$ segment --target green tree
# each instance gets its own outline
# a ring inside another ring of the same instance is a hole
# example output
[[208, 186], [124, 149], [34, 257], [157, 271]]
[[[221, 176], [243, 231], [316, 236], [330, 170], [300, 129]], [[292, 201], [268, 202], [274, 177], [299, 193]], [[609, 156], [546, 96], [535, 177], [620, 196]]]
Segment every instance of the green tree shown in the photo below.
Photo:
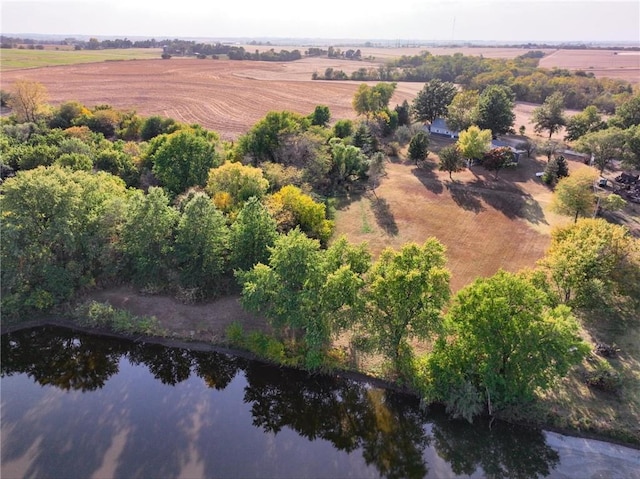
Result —
[[362, 275], [371, 262], [365, 249], [349, 246], [343, 238], [323, 253], [317, 240], [310, 239], [297, 228], [279, 237], [270, 251], [269, 265], [259, 263], [250, 271], [235, 273], [243, 287], [241, 302], [246, 308], [264, 315], [272, 326], [296, 340], [300, 331], [305, 348], [305, 365], [313, 369], [320, 367], [332, 339], [338, 331], [352, 322], [352, 311], [359, 299], [359, 292], [363, 284]]
[[224, 217], [215, 207], [208, 196], [203, 193], [196, 193], [186, 204], [176, 228], [174, 252], [181, 285], [187, 289], [197, 289], [199, 297], [209, 297], [221, 292], [222, 287], [221, 280], [226, 270], [229, 241], [229, 231]]
[[450, 273], [445, 267], [446, 260], [444, 246], [432, 237], [421, 246], [413, 243], [407, 244], [398, 252], [388, 248], [382, 252], [367, 278], [367, 286], [364, 294], [366, 303], [366, 331], [373, 341], [378, 351], [391, 361], [397, 372], [406, 372], [405, 367], [412, 355], [408, 342], [412, 338], [425, 340], [433, 333], [439, 331], [442, 309], [449, 299], [450, 292], [449, 285]]
[[379, 83], [372, 87], [362, 83], [359, 87], [352, 101], [352, 106], [358, 115], [370, 115], [383, 110], [387, 108], [396, 87], [396, 83]]
[[610, 123], [615, 126], [625, 129], [633, 126], [640, 125], [640, 93], [622, 104], [616, 109], [614, 117], [611, 118]]
[[24, 312], [30, 309], [46, 310], [55, 304], [68, 300], [79, 288], [91, 286], [99, 279], [106, 279], [117, 267], [112, 238], [116, 235], [116, 226], [123, 221], [123, 205], [126, 195], [125, 186], [120, 179], [104, 173], [94, 174], [57, 167], [40, 168], [21, 172], [2, 183], [3, 193], [0, 197], [0, 209], [2, 214], [1, 275], [3, 313]]
[[333, 130], [333, 135], [338, 138], [346, 138], [352, 135], [353, 131], [353, 122], [348, 119], [342, 119], [337, 121], [334, 125]]
[[452, 173], [462, 171], [464, 168], [464, 161], [459, 149], [456, 145], [450, 145], [441, 149], [438, 154], [440, 159], [439, 169], [442, 171], [447, 171], [449, 174], [451, 180], [452, 178]]
[[578, 306], [592, 303], [596, 300], [614, 294], [623, 294], [627, 291], [637, 289], [640, 267], [638, 255], [640, 251], [640, 242], [632, 237], [626, 227], [612, 224], [601, 218], [588, 218], [578, 220], [575, 224], [553, 230], [551, 246], [539, 263], [550, 279], [550, 283], [562, 302], [575, 302]]
[[153, 164], [153, 172], [165, 187], [173, 194], [178, 194], [193, 186], [205, 186], [210, 169], [221, 164], [221, 158], [216, 152], [217, 135], [213, 137], [213, 141], [191, 130], [180, 130], [172, 134], [168, 135], [163, 143], [150, 157]]
[[262, 169], [250, 166], [246, 166], [236, 162], [227, 162], [222, 165], [209, 171], [206, 187], [206, 192], [215, 200], [217, 195], [223, 194], [228, 194], [231, 202], [230, 207], [232, 209], [236, 207], [241, 207], [243, 203], [252, 197], [262, 198], [266, 193], [269, 187], [269, 183], [263, 176]]
[[547, 97], [542, 105], [534, 110], [531, 121], [534, 125], [534, 131], [538, 133], [547, 130], [549, 131], [549, 139], [555, 133], [559, 131], [566, 123], [566, 119], [564, 113], [564, 95], [560, 92], [555, 92]]
[[589, 348], [578, 337], [578, 325], [569, 308], [563, 305], [553, 308], [547, 295], [521, 276], [500, 270], [494, 277], [478, 279], [458, 292], [444, 322], [448, 333], [438, 340], [427, 362], [428, 372], [431, 382], [429, 399], [443, 401], [454, 416], [462, 416], [470, 420], [486, 406], [490, 414], [508, 405], [521, 403], [532, 399], [536, 391], [548, 389], [574, 365], [581, 361]]
[[603, 120], [596, 107], [592, 105], [587, 107], [580, 113], [573, 116], [567, 120], [566, 129], [567, 135], [565, 136], [565, 140], [570, 141], [574, 141], [587, 134], [606, 128], [606, 124]]
[[274, 243], [277, 236], [277, 223], [268, 210], [256, 197], [251, 197], [244, 205], [231, 227], [230, 236], [230, 262], [233, 269], [248, 270], [259, 263], [266, 264], [269, 256], [269, 249]]
[[410, 142], [408, 150], [409, 155], [410, 159], [414, 161], [417, 164], [427, 158], [430, 141], [429, 135], [425, 131], [421, 130], [413, 136]]
[[491, 130], [493, 136], [505, 134], [512, 130], [515, 119], [515, 115], [513, 111], [514, 105], [514, 95], [510, 88], [502, 85], [491, 85], [482, 92], [479, 97], [476, 115], [476, 123], [479, 128]]
[[93, 163], [90, 157], [84, 154], [80, 153], [64, 153], [57, 158], [54, 163], [56, 165], [69, 168], [75, 170], [91, 171], [93, 167]]
[[483, 167], [490, 171], [495, 171], [495, 179], [498, 179], [499, 170], [514, 164], [514, 154], [509, 147], [498, 147], [500, 148], [495, 148], [485, 154], [482, 160]]
[[623, 159], [627, 154], [625, 149], [627, 145], [626, 142], [627, 138], [624, 131], [616, 127], [612, 127], [607, 129], [587, 134], [581, 137], [576, 143], [576, 148], [578, 151], [592, 155], [593, 161], [598, 168], [599, 168], [600, 175], [613, 159]]
[[563, 155], [557, 157], [550, 160], [545, 167], [544, 173], [542, 177], [542, 181], [546, 184], [550, 185], [554, 185], [560, 179], [569, 176], [568, 168], [566, 160]]
[[128, 186], [137, 186], [140, 174], [133, 160], [132, 156], [121, 150], [113, 148], [103, 150], [97, 154], [94, 164], [95, 168], [99, 170], [106, 171], [123, 179]]
[[365, 176], [367, 170], [368, 162], [366, 156], [362, 153], [361, 149], [353, 145], [348, 145], [340, 139], [334, 138], [329, 143], [331, 148], [332, 166], [330, 174], [335, 183], [339, 185], [352, 178], [361, 178]]
[[397, 114], [398, 120], [398, 126], [409, 126], [411, 123], [410, 113], [411, 111], [410, 106], [406, 98], [401, 105], [397, 105], [394, 109]]
[[169, 118], [163, 118], [159, 116], [152, 116], [145, 119], [141, 127], [140, 136], [143, 141], [148, 141], [163, 134], [169, 134], [175, 132], [179, 127], [173, 119]]
[[278, 221], [280, 227], [285, 230], [300, 226], [301, 230], [311, 237], [320, 240], [323, 244], [327, 243], [333, 231], [334, 226], [334, 222], [326, 218], [326, 208], [325, 204], [315, 202], [310, 196], [305, 194], [299, 188], [289, 185], [284, 187], [269, 198], [269, 206], [274, 216]]
[[481, 159], [484, 155], [489, 150], [491, 142], [491, 130], [480, 130], [480, 128], [474, 125], [465, 130], [460, 133], [457, 143], [457, 147], [464, 158], [472, 160]]
[[284, 141], [286, 137], [300, 133], [308, 129], [310, 121], [307, 117], [288, 111], [282, 111], [280, 112], [272, 111], [254, 125], [248, 133], [240, 137], [237, 145], [239, 158], [249, 155], [252, 158], [254, 165], [262, 161], [270, 161], [278, 163], [277, 153]]
[[133, 197], [129, 209], [127, 220], [122, 229], [121, 242], [122, 250], [128, 264], [128, 273], [136, 284], [143, 287], [150, 286], [165, 288], [171, 285], [171, 273], [173, 269], [173, 258], [175, 229], [180, 217], [178, 211], [169, 205], [169, 198], [162, 188], [151, 187], [147, 195], [138, 190]]
[[49, 122], [49, 126], [52, 128], [66, 129], [72, 126], [74, 121], [81, 116], [90, 112], [80, 103], [76, 101], [69, 101], [60, 105], [54, 112]]
[[474, 124], [475, 120], [475, 116], [479, 99], [479, 93], [475, 90], [464, 90], [457, 93], [453, 98], [447, 109], [446, 120], [448, 126], [455, 131], [460, 131], [465, 130]]
[[624, 149], [623, 165], [630, 169], [640, 169], [640, 125], [636, 125], [635, 127], [631, 127], [625, 130], [625, 135], [626, 141]]
[[577, 171], [570, 176], [560, 179], [556, 187], [552, 207], [554, 211], [561, 214], [573, 216], [576, 223], [579, 216], [591, 216], [594, 211], [596, 198], [593, 187], [597, 176], [594, 170], [585, 168]]
[[437, 117], [442, 117], [447, 113], [447, 109], [456, 94], [456, 88], [454, 84], [449, 82], [444, 82], [436, 78], [426, 83], [414, 99], [412, 107], [414, 117], [419, 121], [432, 123]]
[[311, 125], [315, 125], [323, 127], [326, 127], [330, 120], [331, 116], [330, 111], [328, 106], [322, 105], [317, 105], [314, 110], [310, 117]]

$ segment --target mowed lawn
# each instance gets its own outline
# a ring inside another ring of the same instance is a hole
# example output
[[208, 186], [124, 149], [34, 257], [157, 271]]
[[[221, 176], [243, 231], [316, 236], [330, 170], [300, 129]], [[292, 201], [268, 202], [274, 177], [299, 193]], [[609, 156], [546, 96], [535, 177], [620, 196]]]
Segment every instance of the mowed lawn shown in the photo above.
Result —
[[[453, 182], [447, 172], [438, 171], [436, 153], [430, 153], [428, 161], [420, 167], [400, 159], [387, 163], [387, 175], [375, 192], [377, 197], [370, 193], [352, 196], [339, 207], [336, 218], [336, 237], [345, 234], [353, 242], [367, 241], [374, 256], [387, 246], [398, 249], [408, 242], [422, 243], [432, 235], [446, 246], [449, 268], [452, 274], [451, 286], [454, 292], [476, 279], [492, 275], [501, 268], [515, 272], [527, 267], [533, 267], [550, 245], [550, 231], [553, 226], [567, 223], [571, 220], [550, 212], [552, 193], [534, 174], [544, 169], [545, 159], [523, 158], [517, 167], [501, 171], [496, 181], [493, 174], [478, 166], [453, 175]], [[449, 141], [432, 137], [432, 149], [438, 149]], [[581, 163], [570, 161], [570, 169], [582, 168]]]
[[131, 48], [126, 49], [86, 50], [59, 50], [51, 49], [39, 50], [17, 49], [0, 49], [0, 71], [4, 71], [51, 66], [67, 65], [108, 61], [142, 59], [155, 59], [160, 58], [162, 50], [158, 48]]

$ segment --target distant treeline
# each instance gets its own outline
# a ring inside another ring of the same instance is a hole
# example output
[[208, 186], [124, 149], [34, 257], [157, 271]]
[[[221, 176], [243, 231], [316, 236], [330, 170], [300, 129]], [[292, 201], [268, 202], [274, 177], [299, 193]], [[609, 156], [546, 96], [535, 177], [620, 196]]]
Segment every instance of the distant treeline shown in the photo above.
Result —
[[[261, 52], [257, 50], [252, 53], [239, 46], [224, 44], [219, 42], [211, 44], [175, 39], [151, 40], [132, 41], [128, 39], [102, 40], [91, 38], [87, 41], [77, 40], [70, 38], [59, 42], [48, 42], [48, 44], [71, 45], [77, 50], [125, 49], [132, 48], [163, 48], [163, 54], [174, 56], [197, 56], [201, 57], [225, 55], [232, 60], [290, 61], [301, 59], [303, 54], [297, 49], [292, 51], [284, 50], [277, 52], [273, 49]], [[2, 48], [16, 48], [20, 45], [27, 45], [42, 49], [45, 42], [39, 42], [29, 39], [16, 38], [1, 36], [0, 41]]]
[[417, 55], [409, 56], [404, 55], [378, 67], [360, 68], [350, 74], [328, 67], [323, 74], [314, 71], [311, 79], [318, 80], [391, 81], [427, 82], [436, 79], [456, 83], [466, 89], [482, 91], [490, 85], [504, 85], [510, 87], [518, 101], [541, 103], [554, 92], [559, 91], [563, 93], [566, 107], [572, 109], [583, 109], [590, 105], [595, 105], [603, 112], [614, 113], [616, 104], [616, 95], [628, 95], [633, 91], [630, 83], [619, 79], [595, 78], [593, 73], [579, 70], [574, 72], [564, 69], [546, 69], [537, 67], [539, 59], [545, 55], [540, 51], [530, 51], [513, 59], [496, 59], [479, 56], [465, 56], [460, 53], [436, 56], [425, 51]]

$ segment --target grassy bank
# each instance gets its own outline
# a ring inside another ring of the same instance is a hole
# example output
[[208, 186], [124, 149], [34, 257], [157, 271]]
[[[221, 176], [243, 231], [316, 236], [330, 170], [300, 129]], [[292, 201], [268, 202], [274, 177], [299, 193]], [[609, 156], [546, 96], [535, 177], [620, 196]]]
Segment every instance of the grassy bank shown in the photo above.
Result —
[[[601, 312], [581, 315], [584, 337], [595, 347], [596, 341], [615, 345], [620, 350], [610, 359], [593, 353], [554, 388], [542, 395], [533, 403], [501, 412], [499, 417], [508, 421], [528, 425], [572, 435], [600, 439], [640, 448], [640, 369], [638, 365], [640, 354], [640, 321], [629, 315]], [[225, 340], [221, 334], [213, 342], [205, 335], [172, 331], [167, 322], [153, 316], [140, 316], [124, 308], [117, 308], [105, 302], [87, 301], [65, 312], [66, 325], [76, 324], [84, 331], [93, 331], [99, 334], [110, 331], [122, 337], [135, 338], [145, 335], [152, 341], [170, 347], [209, 348], [254, 359], [261, 359], [272, 363], [300, 368], [302, 355], [298, 347], [275, 340], [263, 331], [235, 323], [226, 327]], [[357, 368], [346, 349], [337, 347], [329, 353], [323, 372], [370, 379], [382, 387], [398, 387], [379, 365], [379, 361], [359, 362]], [[604, 359], [619, 377], [614, 390], [607, 391], [588, 386], [584, 379], [595, 371]], [[25, 327], [51, 323], [51, 318], [43, 318], [25, 323]], [[21, 324], [3, 325], [3, 332], [20, 328]], [[216, 308], [214, 303], [212, 317]]]

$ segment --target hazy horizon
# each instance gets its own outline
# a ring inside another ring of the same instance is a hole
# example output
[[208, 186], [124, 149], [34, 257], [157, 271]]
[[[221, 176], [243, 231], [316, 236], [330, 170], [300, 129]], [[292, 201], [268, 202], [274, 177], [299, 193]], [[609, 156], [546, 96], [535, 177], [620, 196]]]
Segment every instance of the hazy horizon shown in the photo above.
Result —
[[621, 0], [600, 1], [568, 0], [555, 2], [548, 0], [426, 0], [392, 4], [378, 0], [362, 1], [327, 0], [317, 4], [303, 4], [290, 0], [275, 0], [268, 2], [241, 0], [222, 4], [202, 3], [197, 0], [183, 0], [179, 2], [163, 0], [9, 0], [1, 3], [1, 31], [5, 35], [19, 34], [118, 37], [244, 38], [377, 40], [382, 41], [409, 40], [428, 42], [467, 42], [524, 43], [529, 42], [640, 43], [640, 2]]

